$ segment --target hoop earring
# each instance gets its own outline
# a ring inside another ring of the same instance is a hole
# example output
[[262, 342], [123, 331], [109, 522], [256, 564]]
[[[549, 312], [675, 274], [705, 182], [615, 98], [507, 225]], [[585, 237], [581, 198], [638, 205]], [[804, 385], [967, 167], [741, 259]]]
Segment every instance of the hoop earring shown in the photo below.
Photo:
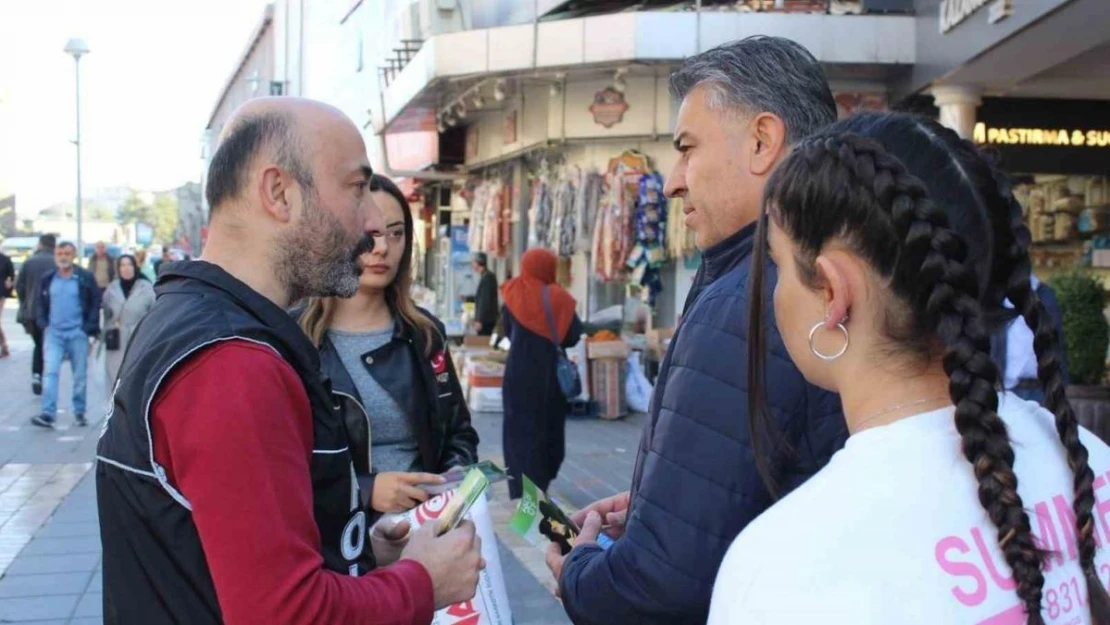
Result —
[[844, 336], [844, 343], [840, 349], [835, 354], [829, 355], [823, 354], [818, 351], [814, 344], [814, 339], [816, 334], [825, 324], [825, 322], [819, 322], [812, 327], [808, 335], [809, 346], [813, 354], [820, 359], [826, 361], [833, 361], [839, 358], [847, 351], [850, 342], [848, 331], [843, 322], [838, 322], [836, 326]]

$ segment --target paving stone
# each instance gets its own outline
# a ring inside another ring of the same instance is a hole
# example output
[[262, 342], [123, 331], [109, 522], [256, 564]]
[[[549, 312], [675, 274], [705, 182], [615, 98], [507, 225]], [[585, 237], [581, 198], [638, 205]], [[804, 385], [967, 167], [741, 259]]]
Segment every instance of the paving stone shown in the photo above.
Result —
[[81, 572], [91, 573], [101, 558], [99, 553], [92, 554], [21, 556], [16, 558], [8, 568], [8, 575], [24, 575], [58, 573]]
[[36, 536], [43, 537], [69, 537], [100, 536], [100, 527], [98, 522], [90, 523], [51, 523], [46, 525]]
[[83, 536], [79, 537], [53, 538], [37, 538], [28, 543], [21, 553], [25, 556], [40, 555], [62, 555], [100, 553], [101, 549], [101, 542], [99, 536]]
[[62, 573], [23, 575], [6, 575], [0, 579], [0, 598], [79, 594], [84, 592], [89, 584], [89, 573]]
[[21, 622], [51, 619], [68, 619], [80, 599], [80, 595], [72, 595], [5, 598], [0, 604], [0, 622]]
[[103, 596], [99, 593], [89, 593], [84, 595], [78, 604], [76, 610], [73, 615], [75, 617], [102, 617], [103, 607]]

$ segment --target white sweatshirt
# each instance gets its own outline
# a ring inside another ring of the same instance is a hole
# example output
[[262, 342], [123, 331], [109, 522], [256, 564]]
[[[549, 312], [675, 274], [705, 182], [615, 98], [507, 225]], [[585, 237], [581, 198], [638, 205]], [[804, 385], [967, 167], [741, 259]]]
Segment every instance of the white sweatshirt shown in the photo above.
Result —
[[[731, 545], [716, 579], [708, 625], [929, 624], [1025, 625], [1025, 616], [1008, 567], [998, 545], [998, 533], [978, 501], [977, 482], [961, 450], [951, 407], [914, 416], [853, 435], [824, 469], [751, 523]], [[1072, 508], [1072, 476], [1050, 412], [1007, 392], [998, 407], [1015, 449], [1018, 488], [1040, 546], [1057, 554], [1048, 558], [1041, 613], [1048, 625], [1088, 625], [1087, 588], [1078, 564]], [[1088, 450], [1095, 477], [1095, 528], [1101, 546], [1110, 540], [1110, 448], [1083, 428], [1079, 436]], [[1098, 575], [1104, 585], [1110, 581], [1110, 557], [1105, 546], [1096, 555]]]

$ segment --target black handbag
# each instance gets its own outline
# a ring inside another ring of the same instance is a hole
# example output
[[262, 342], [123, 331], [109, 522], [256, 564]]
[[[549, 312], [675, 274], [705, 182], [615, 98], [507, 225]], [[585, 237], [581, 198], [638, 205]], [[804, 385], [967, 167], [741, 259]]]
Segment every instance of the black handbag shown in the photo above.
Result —
[[106, 330], [104, 334], [104, 345], [106, 350], [111, 351], [117, 351], [120, 349], [121, 339], [120, 329], [117, 327], [113, 327]]
[[582, 392], [582, 383], [577, 366], [569, 359], [561, 345], [553, 318], [547, 286], [544, 286], [542, 295], [545, 314], [551, 335], [551, 339], [556, 349], [555, 373], [561, 392], [568, 401], [577, 398]]

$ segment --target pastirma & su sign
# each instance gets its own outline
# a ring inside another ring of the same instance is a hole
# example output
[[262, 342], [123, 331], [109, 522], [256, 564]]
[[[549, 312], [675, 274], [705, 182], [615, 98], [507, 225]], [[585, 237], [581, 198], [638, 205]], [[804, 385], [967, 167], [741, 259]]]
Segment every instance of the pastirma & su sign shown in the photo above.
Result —
[[1099, 130], [1024, 128], [991, 127], [980, 121], [974, 126], [973, 135], [974, 143], [1001, 145], [1035, 145], [1104, 148], [1110, 147], [1110, 130]]

